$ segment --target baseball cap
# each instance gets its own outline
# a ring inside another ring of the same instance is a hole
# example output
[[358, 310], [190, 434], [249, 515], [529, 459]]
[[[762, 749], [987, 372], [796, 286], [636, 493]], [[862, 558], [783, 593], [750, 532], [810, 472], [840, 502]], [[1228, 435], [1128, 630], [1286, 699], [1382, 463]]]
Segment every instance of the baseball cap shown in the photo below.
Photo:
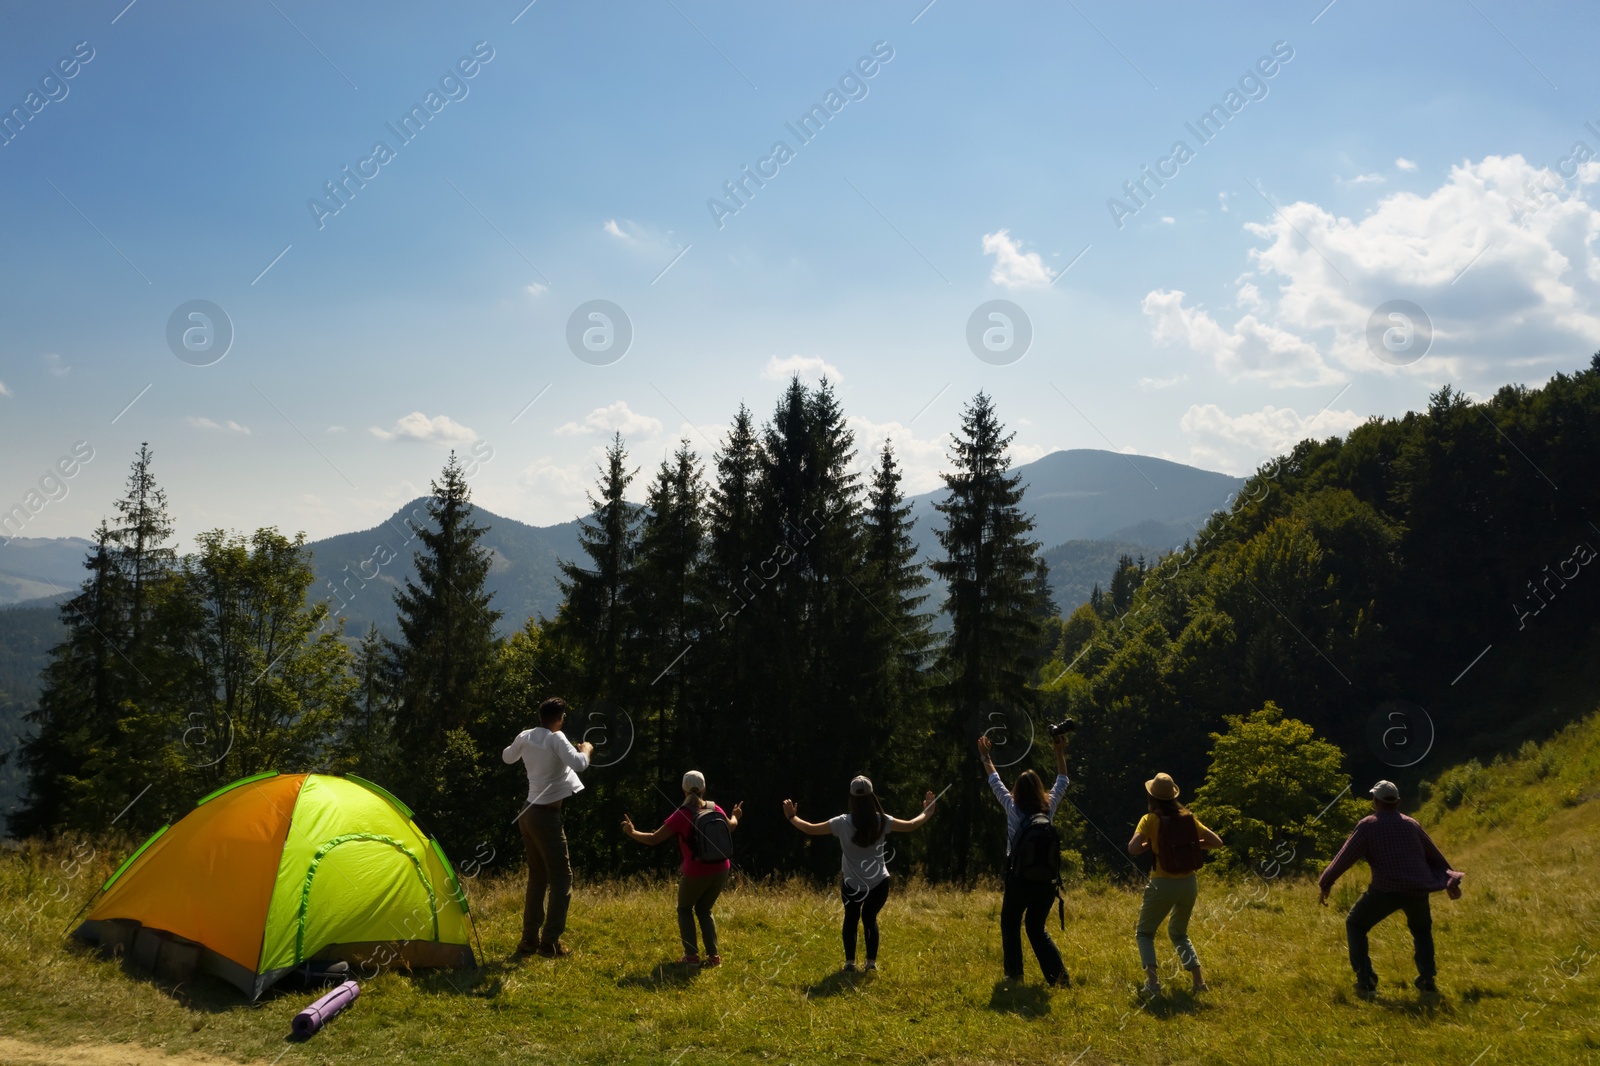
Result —
[[872, 782], [865, 776], [858, 775], [851, 780], [850, 787], [850, 794], [859, 796], [872, 794], [873, 790]]
[[1378, 800], [1386, 802], [1397, 801], [1400, 797], [1398, 787], [1392, 782], [1388, 780], [1379, 780], [1369, 791], [1369, 795]]
[[682, 780], [682, 787], [685, 792], [693, 791], [704, 792], [706, 784], [704, 775], [700, 771], [692, 770], [684, 774]]

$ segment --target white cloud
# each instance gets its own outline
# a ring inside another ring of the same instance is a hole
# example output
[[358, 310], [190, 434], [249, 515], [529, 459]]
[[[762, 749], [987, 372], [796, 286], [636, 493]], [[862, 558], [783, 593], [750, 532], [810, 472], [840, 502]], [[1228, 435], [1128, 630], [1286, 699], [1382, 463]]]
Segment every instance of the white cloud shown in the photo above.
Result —
[[400, 418], [391, 431], [374, 426], [369, 428], [369, 432], [380, 439], [388, 441], [396, 440], [413, 441], [450, 445], [475, 441], [479, 436], [475, 431], [456, 422], [447, 415], [441, 415], [430, 418], [420, 411], [415, 411]]
[[846, 416], [846, 423], [855, 436], [858, 471], [865, 477], [877, 463], [884, 441], [891, 440], [897, 464], [901, 467], [903, 478], [901, 488], [905, 495], [915, 495], [943, 487], [941, 472], [950, 466], [946, 456], [949, 438], [948, 433], [929, 439], [917, 439], [913, 427], [898, 422], [876, 423], [859, 416]]
[[[1600, 162], [1581, 163], [1569, 183], [1513, 154], [1453, 166], [1447, 181], [1427, 196], [1401, 191], [1385, 197], [1360, 220], [1338, 217], [1314, 203], [1292, 203], [1267, 222], [1246, 224], [1247, 231], [1269, 243], [1250, 253], [1260, 276], [1277, 281], [1277, 322], [1301, 334], [1332, 334], [1325, 349], [1346, 368], [1388, 373], [1403, 372], [1377, 360], [1366, 344], [1366, 323], [1375, 308], [1391, 299], [1407, 299], [1421, 306], [1433, 324], [1432, 354], [1408, 370], [1437, 377], [1441, 371], [1459, 380], [1477, 370], [1481, 382], [1503, 381], [1506, 369], [1518, 365], [1572, 366], [1600, 343], [1600, 258], [1594, 241], [1600, 232], [1600, 211], [1588, 202], [1600, 177]], [[1560, 190], [1536, 201], [1527, 190], [1541, 185]]]
[[1149, 390], [1165, 389], [1187, 380], [1188, 374], [1181, 374], [1163, 378], [1141, 377], [1139, 383], [1141, 388]]
[[72, 367], [66, 364], [61, 356], [55, 352], [44, 355], [44, 360], [50, 373], [56, 377], [64, 377], [71, 373]]
[[1285, 453], [1304, 438], [1320, 439], [1345, 434], [1363, 423], [1364, 418], [1353, 411], [1325, 411], [1303, 418], [1291, 408], [1279, 408], [1269, 405], [1258, 411], [1230, 416], [1215, 404], [1191, 405], [1179, 421], [1180, 429], [1191, 438], [1191, 461], [1197, 465], [1242, 475], [1247, 474], [1272, 457]]
[[820, 357], [793, 355], [785, 358], [771, 356], [760, 374], [764, 379], [783, 382], [787, 382], [791, 376], [798, 374], [803, 380], [817, 381], [824, 377], [836, 382], [842, 380], [842, 374], [837, 367]]
[[622, 230], [615, 219], [611, 219], [606, 221], [603, 227], [604, 232], [622, 240], [629, 240], [633, 239], [630, 235]]
[[1349, 186], [1359, 186], [1369, 184], [1383, 184], [1387, 179], [1381, 174], [1373, 172], [1371, 173], [1361, 174], [1349, 179], [1337, 178], [1338, 183]]
[[1007, 229], [1001, 229], [996, 232], [982, 236], [982, 253], [996, 257], [989, 276], [992, 282], [1007, 288], [1046, 287], [1054, 277], [1037, 252], [1021, 252], [1021, 242], [1012, 240]]
[[[1202, 309], [1185, 306], [1182, 292], [1157, 290], [1144, 297], [1156, 342], [1186, 344], [1234, 380], [1253, 379], [1273, 385], [1321, 385], [1343, 380], [1343, 371], [1453, 378], [1463, 387], [1492, 388], [1509, 379], [1537, 382], [1531, 371], [1578, 366], [1600, 343], [1600, 209], [1591, 203], [1600, 179], [1600, 161], [1563, 161], [1570, 173], [1566, 180], [1515, 155], [1463, 162], [1432, 193], [1391, 192], [1358, 220], [1338, 216], [1315, 203], [1295, 202], [1244, 229], [1264, 243], [1249, 253], [1253, 269], [1237, 281], [1242, 318], [1225, 327]], [[1367, 345], [1367, 322], [1377, 307], [1392, 300], [1408, 300], [1422, 307], [1433, 327], [1429, 356], [1401, 368], [1379, 360]]]
[[1315, 346], [1248, 313], [1227, 330], [1205, 311], [1184, 306], [1184, 292], [1176, 290], [1155, 290], [1146, 295], [1141, 306], [1150, 321], [1154, 340], [1161, 344], [1179, 344], [1212, 361], [1218, 370], [1233, 380], [1260, 380], [1274, 386], [1303, 386], [1329, 384], [1343, 378], [1325, 363]]
[[518, 475], [517, 484], [531, 498], [529, 505], [536, 520], [551, 523], [567, 521], [587, 511], [587, 493], [593, 482], [578, 464], [563, 466], [547, 458], [538, 458]]
[[532, 297], [536, 298], [548, 291], [548, 285], [537, 283], [531, 283], [525, 287], [528, 294]]
[[251, 435], [251, 430], [235, 421], [231, 420], [221, 423], [206, 417], [189, 416], [186, 421], [193, 427], [205, 430], [226, 430], [243, 435]]
[[12, 394], [11, 390], [7, 387], [3, 381], [0, 381], [0, 396], [6, 397], [10, 397]]
[[326, 432], [330, 434], [343, 433], [347, 432], [347, 428], [340, 425], [334, 425], [327, 428]]
[[1218, 196], [1220, 209], [1222, 213], [1230, 213], [1228, 202], [1228, 193], [1225, 191], [1219, 191]]
[[558, 427], [555, 431], [556, 435], [569, 436], [618, 432], [626, 436], [637, 435], [652, 437], [660, 434], [663, 427], [658, 419], [633, 412], [625, 401], [618, 401], [610, 405], [594, 409], [580, 422], [569, 422]]
[[1417, 163], [1403, 157], [1398, 157], [1395, 161], [1395, 166], [1402, 171], [1409, 172], [1413, 172], [1417, 170]]
[[1166, 215], [1160, 217], [1161, 223], [1170, 225], [1175, 224], [1175, 218], [1172, 216], [1164, 216]]

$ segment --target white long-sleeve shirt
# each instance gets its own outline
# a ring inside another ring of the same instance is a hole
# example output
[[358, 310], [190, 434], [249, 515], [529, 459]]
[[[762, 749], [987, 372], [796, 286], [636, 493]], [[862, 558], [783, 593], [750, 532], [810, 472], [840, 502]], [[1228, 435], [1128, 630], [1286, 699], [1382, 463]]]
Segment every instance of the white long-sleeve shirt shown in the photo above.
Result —
[[574, 794], [585, 788], [577, 774], [590, 766], [589, 756], [578, 750], [564, 733], [551, 731], [541, 726], [523, 731], [503, 750], [502, 759], [507, 765], [521, 760], [525, 765], [529, 783], [528, 804], [552, 804]]
[[[997, 772], [991, 772], [988, 778], [988, 782], [1005, 813], [1007, 821], [1007, 854], [1010, 854], [1011, 847], [1025, 819], [1016, 806], [1009, 791], [1001, 780]], [[1057, 776], [1049, 795], [1048, 814], [1053, 822], [1058, 805], [1063, 798], [1069, 783], [1068, 777], [1064, 772]]]

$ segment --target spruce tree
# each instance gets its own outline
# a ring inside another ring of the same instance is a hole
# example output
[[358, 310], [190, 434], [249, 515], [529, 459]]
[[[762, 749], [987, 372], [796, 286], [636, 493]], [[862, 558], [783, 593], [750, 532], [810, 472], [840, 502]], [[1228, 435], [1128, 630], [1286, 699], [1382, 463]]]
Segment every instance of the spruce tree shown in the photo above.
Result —
[[469, 487], [459, 461], [452, 451], [427, 505], [430, 522], [416, 531], [421, 543], [415, 555], [416, 579], [394, 594], [401, 640], [385, 640], [395, 697], [395, 731], [402, 767], [397, 776], [410, 804], [433, 815], [456, 836], [469, 833], [486, 820], [478, 747], [485, 741], [471, 734], [486, 711], [498, 648], [494, 630], [501, 613], [489, 607], [492, 594], [484, 588], [491, 563], [490, 551], [478, 543], [488, 528], [474, 523]]
[[705, 490], [699, 461], [688, 441], [683, 440], [668, 461], [664, 459], [648, 492], [639, 534], [636, 563], [629, 578], [629, 660], [636, 675], [637, 712], [651, 721], [651, 766], [657, 779], [664, 779], [664, 764], [673, 759], [692, 759], [698, 731], [682, 720], [684, 696], [694, 664], [686, 662], [688, 650], [702, 629], [696, 590], [703, 551]]
[[607, 448], [595, 493], [589, 493], [590, 515], [579, 524], [579, 543], [590, 565], [564, 560], [559, 563], [564, 601], [557, 620], [561, 635], [579, 645], [584, 653], [587, 683], [583, 698], [603, 697], [614, 702], [626, 702], [630, 685], [622, 664], [622, 647], [628, 624], [627, 597], [630, 573], [635, 561], [641, 508], [625, 499], [625, 494], [638, 472], [627, 470], [627, 452], [619, 432]]
[[989, 396], [980, 391], [963, 412], [961, 431], [954, 444], [953, 471], [944, 474], [949, 496], [935, 504], [946, 524], [936, 532], [945, 557], [933, 563], [934, 572], [946, 581], [945, 609], [953, 626], [939, 659], [938, 693], [947, 710], [948, 732], [958, 787], [952, 793], [949, 816], [952, 873], [965, 878], [976, 849], [996, 857], [1003, 851], [989, 833], [983, 834], [975, 849], [972, 830], [982, 790], [973, 747], [995, 712], [1010, 719], [1011, 743], [1020, 742], [1015, 730], [1034, 706], [1033, 680], [1043, 640], [1042, 616], [1047, 609], [1039, 576], [1039, 543], [1028, 537], [1035, 523], [1022, 509], [1023, 488], [1020, 475], [1011, 473], [1007, 449], [1014, 435], [1006, 434]]

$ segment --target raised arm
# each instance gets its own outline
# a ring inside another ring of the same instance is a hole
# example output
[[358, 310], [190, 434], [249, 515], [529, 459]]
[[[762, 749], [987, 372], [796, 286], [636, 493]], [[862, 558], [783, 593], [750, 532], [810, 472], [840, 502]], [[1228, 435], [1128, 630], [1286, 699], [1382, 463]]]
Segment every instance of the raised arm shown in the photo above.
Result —
[[593, 751], [593, 745], [585, 740], [575, 747], [564, 732], [556, 732], [551, 734], [551, 741], [555, 746], [555, 751], [562, 762], [576, 772], [582, 772], [588, 769], [590, 764], [589, 754]]
[[784, 799], [783, 808], [786, 820], [795, 827], [808, 835], [817, 836], [830, 835], [831, 830], [827, 823], [812, 823], [799, 818], [797, 814], [797, 804], [791, 799]]
[[672, 829], [665, 823], [652, 833], [646, 834], [636, 829], [628, 815], [624, 814], [621, 823], [622, 831], [632, 839], [642, 844], [653, 845], [660, 844], [674, 835]]
[[516, 762], [521, 758], [522, 748], [527, 731], [518, 734], [502, 752], [503, 763], [510, 764]]
[[927, 822], [933, 814], [936, 798], [932, 791], [928, 790], [925, 794], [922, 811], [917, 817], [907, 820], [890, 817], [890, 830], [897, 832], [909, 832], [914, 830]]
[[1067, 776], [1067, 767], [1065, 751], [1067, 735], [1063, 733], [1053, 737], [1054, 754], [1058, 778]]
[[731, 811], [726, 814], [729, 825], [730, 831], [737, 829], [742, 815], [742, 801], [737, 801]]

